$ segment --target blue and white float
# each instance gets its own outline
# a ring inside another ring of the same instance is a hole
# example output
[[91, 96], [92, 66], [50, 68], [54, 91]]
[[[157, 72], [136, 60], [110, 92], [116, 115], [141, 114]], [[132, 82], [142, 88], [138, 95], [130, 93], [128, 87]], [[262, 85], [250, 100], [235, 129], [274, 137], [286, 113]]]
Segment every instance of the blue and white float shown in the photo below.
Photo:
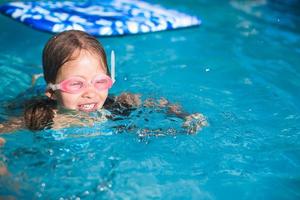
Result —
[[85, 31], [95, 36], [112, 36], [132, 34], [144, 33], [168, 30], [187, 27], [200, 25], [201, 21], [195, 16], [188, 15], [174, 10], [166, 9], [158, 5], [153, 5], [143, 1], [131, 0], [104, 0], [95, 2], [89, 1], [85, 2], [79, 1], [80, 2], [65, 1], [59, 2], [43, 1], [21, 2], [9, 2], [0, 6], [0, 12], [14, 19], [39, 30], [57, 33], [66, 30], [70, 30], [72, 29]]

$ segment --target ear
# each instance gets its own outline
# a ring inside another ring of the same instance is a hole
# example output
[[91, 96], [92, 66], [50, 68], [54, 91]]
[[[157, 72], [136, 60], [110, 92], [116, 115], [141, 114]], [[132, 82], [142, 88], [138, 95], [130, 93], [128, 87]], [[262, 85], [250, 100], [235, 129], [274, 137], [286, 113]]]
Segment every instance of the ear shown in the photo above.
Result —
[[54, 91], [50, 89], [47, 89], [45, 93], [46, 96], [53, 100], [57, 100], [57, 99], [56, 95]]

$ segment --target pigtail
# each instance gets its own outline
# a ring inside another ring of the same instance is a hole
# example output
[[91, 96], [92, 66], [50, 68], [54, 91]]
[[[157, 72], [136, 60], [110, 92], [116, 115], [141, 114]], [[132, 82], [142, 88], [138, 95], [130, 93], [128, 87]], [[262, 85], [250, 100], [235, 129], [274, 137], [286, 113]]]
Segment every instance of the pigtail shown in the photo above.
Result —
[[56, 101], [49, 99], [34, 99], [29, 102], [25, 108], [24, 112], [24, 116], [25, 126], [29, 129], [34, 131], [43, 129], [50, 128], [53, 123], [53, 119], [55, 115], [54, 109], [56, 109], [57, 105]]

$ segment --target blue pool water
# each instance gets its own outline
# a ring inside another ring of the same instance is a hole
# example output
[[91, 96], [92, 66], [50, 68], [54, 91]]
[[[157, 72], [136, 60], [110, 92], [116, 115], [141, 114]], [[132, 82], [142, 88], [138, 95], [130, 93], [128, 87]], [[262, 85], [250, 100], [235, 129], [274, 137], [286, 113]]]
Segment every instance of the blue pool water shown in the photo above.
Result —
[[[20, 199], [300, 199], [300, 193], [300, 55], [300, 23], [299, 1], [295, 0], [224, 1], [193, 0], [181, 1], [150, 1], [200, 16], [203, 22], [201, 26], [195, 28], [124, 37], [100, 38], [107, 51], [115, 49], [117, 60], [117, 83], [111, 91], [116, 94], [126, 91], [141, 93], [143, 98], [154, 97], [163, 97], [180, 104], [189, 113], [200, 112], [206, 116], [210, 125], [194, 135], [189, 135], [181, 129], [179, 121], [145, 111], [141, 114], [120, 121], [125, 125], [136, 124], [140, 126], [166, 129], [173, 126], [176, 130], [176, 134], [166, 134], [162, 137], [150, 136], [139, 137], [139, 130], [119, 132], [113, 128], [113, 122], [107, 122], [91, 128], [73, 128], [35, 133], [24, 130], [2, 136], [7, 140], [5, 146], [0, 148], [0, 157], [7, 166], [9, 174], [0, 177], [0, 196], [10, 196]], [[0, 83], [0, 120], [5, 120], [17, 112], [6, 109], [7, 102], [11, 102], [15, 97], [29, 88], [32, 74], [41, 72], [41, 52], [45, 43], [51, 35], [47, 33], [36, 31], [4, 16], [0, 16]]]

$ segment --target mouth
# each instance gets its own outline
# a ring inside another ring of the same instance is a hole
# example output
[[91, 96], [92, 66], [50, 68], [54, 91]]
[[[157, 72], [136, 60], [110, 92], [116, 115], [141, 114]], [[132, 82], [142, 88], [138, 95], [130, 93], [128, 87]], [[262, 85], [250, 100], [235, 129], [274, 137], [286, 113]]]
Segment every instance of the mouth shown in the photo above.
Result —
[[97, 110], [97, 105], [99, 104], [95, 103], [91, 103], [87, 104], [81, 104], [78, 106], [78, 110], [85, 112], [93, 112]]

